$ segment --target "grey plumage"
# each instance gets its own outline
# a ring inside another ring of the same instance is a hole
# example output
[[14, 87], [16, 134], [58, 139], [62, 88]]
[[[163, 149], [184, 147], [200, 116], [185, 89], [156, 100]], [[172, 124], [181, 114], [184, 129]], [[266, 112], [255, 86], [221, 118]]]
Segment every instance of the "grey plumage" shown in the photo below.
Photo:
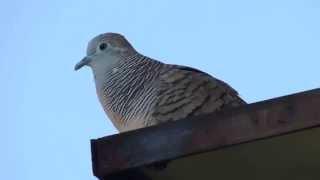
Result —
[[75, 69], [79, 69], [84, 65], [89, 65], [92, 69], [94, 74], [97, 93], [99, 99], [105, 111], [117, 129], [121, 132], [158, 124], [164, 122], [177, 120], [192, 116], [218, 111], [227, 107], [233, 107], [241, 105], [246, 103], [238, 96], [236, 91], [227, 84], [203, 72], [189, 67], [165, 64], [161, 62], [145, 56], [137, 52], [131, 45], [122, 35], [113, 33], [105, 33], [94, 38], [88, 43], [87, 55], [83, 60], [76, 65]]

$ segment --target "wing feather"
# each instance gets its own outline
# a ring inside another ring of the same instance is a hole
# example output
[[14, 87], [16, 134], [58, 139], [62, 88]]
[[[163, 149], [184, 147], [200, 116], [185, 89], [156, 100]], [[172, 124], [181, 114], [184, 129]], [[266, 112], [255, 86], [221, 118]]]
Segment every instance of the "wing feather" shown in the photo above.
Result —
[[158, 123], [177, 120], [192, 116], [215, 112], [227, 107], [232, 107], [239, 106], [246, 103], [240, 98], [235, 90], [226, 83], [213, 77], [208, 74], [196, 69], [184, 66], [170, 65], [170, 69], [160, 75], [159, 88], [157, 99], [152, 116], [155, 122]]

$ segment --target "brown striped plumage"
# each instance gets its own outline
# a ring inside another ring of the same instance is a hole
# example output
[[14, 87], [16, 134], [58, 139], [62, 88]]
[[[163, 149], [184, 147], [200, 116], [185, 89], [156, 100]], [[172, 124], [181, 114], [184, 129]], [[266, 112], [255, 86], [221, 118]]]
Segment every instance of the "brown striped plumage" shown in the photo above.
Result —
[[[165, 64], [142, 55], [137, 52], [123, 36], [113, 33], [108, 33], [97, 36], [89, 42], [87, 56], [91, 59], [84, 62], [92, 68], [95, 78], [96, 87], [98, 96], [103, 108], [118, 130], [121, 132], [158, 124], [164, 122], [177, 120], [189, 117], [218, 111], [226, 107], [234, 107], [245, 103], [238, 95], [236, 91], [224, 82], [198, 70], [189, 67]], [[108, 48], [105, 50], [99, 50], [100, 43], [107, 43]], [[76, 69], [84, 65], [80, 63]]]

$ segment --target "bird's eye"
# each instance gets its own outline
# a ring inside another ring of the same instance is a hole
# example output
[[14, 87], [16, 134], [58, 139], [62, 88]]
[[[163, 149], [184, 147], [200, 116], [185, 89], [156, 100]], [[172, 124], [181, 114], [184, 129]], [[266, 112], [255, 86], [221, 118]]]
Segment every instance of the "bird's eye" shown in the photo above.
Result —
[[107, 48], [107, 44], [105, 43], [103, 43], [99, 45], [99, 49], [101, 50], [105, 50]]

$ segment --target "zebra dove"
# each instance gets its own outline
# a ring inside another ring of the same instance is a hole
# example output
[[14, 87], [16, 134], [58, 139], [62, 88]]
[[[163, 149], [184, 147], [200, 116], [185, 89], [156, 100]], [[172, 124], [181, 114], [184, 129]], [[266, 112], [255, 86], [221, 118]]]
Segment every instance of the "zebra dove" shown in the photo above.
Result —
[[104, 110], [116, 128], [121, 132], [132, 130], [158, 124], [163, 122], [179, 120], [184, 118], [218, 111], [225, 108], [239, 106], [245, 103], [234, 89], [224, 82], [209, 75], [199, 70], [189, 67], [177, 65], [166, 64], [143, 55], [136, 51], [130, 43], [122, 35], [115, 33], [104, 33], [93, 38], [88, 44], [87, 50], [87, 54], [75, 67], [75, 71], [86, 65], [90, 67], [93, 71], [98, 98]]

